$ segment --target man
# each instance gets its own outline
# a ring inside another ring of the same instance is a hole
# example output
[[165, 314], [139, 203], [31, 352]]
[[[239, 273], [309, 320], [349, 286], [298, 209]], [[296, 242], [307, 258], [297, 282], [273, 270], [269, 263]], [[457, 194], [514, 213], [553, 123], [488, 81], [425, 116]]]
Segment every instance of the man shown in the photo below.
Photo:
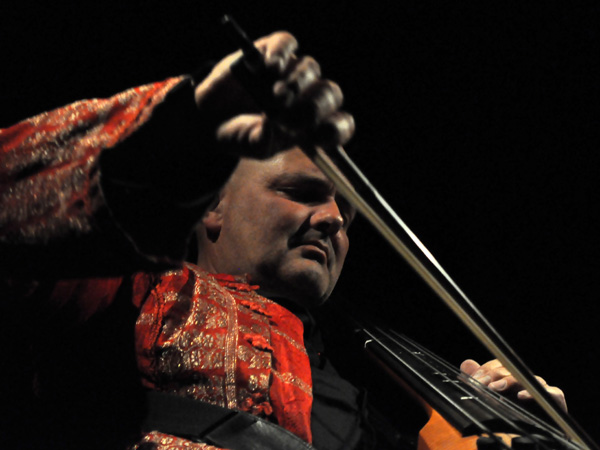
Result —
[[[276, 423], [309, 443], [312, 439], [311, 409], [315, 410], [308, 357], [302, 339], [302, 322], [291, 312], [317, 306], [326, 300], [339, 277], [348, 249], [347, 230], [355, 213], [297, 145], [342, 145], [354, 134], [353, 117], [340, 110], [343, 96], [338, 86], [321, 78], [318, 64], [310, 58], [296, 58], [294, 38], [286, 33], [277, 33], [255, 42], [264, 57], [271, 98], [256, 100], [233, 76], [230, 67], [240, 54], [226, 56], [206, 77], [194, 83], [195, 112], [191, 112], [189, 82], [180, 77], [133, 90], [105, 101], [87, 101], [30, 119], [4, 131], [0, 137], [3, 149], [1, 226], [7, 317], [25, 317], [4, 328], [12, 352], [7, 359], [17, 375], [4, 385], [7, 399], [2, 406], [13, 413], [2, 431], [13, 445], [31, 441], [39, 448], [108, 448], [136, 443], [135, 448], [211, 448], [198, 436], [172, 432], [160, 406], [158, 426], [143, 426], [146, 403], [138, 381], [147, 389], [256, 415]], [[496, 362], [481, 366], [467, 362], [465, 369], [487, 383], [494, 381], [504, 392], [519, 388]], [[360, 445], [359, 428], [349, 419], [331, 440], [319, 431], [319, 439], [345, 449]], [[183, 264], [183, 254], [191, 227], [198, 229], [198, 265]], [[358, 410], [351, 388], [339, 381], [345, 411]], [[262, 100], [269, 102], [268, 114], [263, 111]]]

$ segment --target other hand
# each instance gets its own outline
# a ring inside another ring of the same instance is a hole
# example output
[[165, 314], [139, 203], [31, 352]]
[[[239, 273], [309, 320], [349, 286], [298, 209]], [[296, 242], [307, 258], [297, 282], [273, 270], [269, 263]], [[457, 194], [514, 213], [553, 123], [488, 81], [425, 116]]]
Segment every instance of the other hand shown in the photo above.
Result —
[[[481, 383], [495, 391], [523, 401], [531, 400], [532, 396], [523, 387], [502, 364], [499, 360], [493, 360], [480, 365], [474, 360], [468, 359], [463, 362], [460, 367], [461, 371], [469, 375]], [[549, 386], [543, 378], [537, 376], [536, 378], [540, 383], [566, 413], [567, 407], [565, 397], [563, 391], [557, 387]]]

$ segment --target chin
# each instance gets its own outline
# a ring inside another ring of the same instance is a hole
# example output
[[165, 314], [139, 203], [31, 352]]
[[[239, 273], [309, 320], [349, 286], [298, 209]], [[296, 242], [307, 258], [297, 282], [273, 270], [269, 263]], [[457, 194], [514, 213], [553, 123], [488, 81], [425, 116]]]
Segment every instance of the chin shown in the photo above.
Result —
[[256, 283], [266, 292], [268, 292], [273, 296], [286, 298], [296, 303], [308, 308], [312, 308], [322, 305], [327, 299], [333, 289], [332, 274], [322, 265], [315, 261], [306, 259], [294, 261], [290, 264], [278, 266], [275, 270], [269, 270], [261, 271], [260, 280], [256, 279]]
[[286, 296], [292, 300], [308, 308], [312, 308], [322, 305], [327, 299], [333, 288], [330, 284], [330, 278], [329, 274], [325, 277], [321, 271], [304, 270], [304, 271], [294, 273], [291, 277], [288, 278], [287, 288], [288, 292]]

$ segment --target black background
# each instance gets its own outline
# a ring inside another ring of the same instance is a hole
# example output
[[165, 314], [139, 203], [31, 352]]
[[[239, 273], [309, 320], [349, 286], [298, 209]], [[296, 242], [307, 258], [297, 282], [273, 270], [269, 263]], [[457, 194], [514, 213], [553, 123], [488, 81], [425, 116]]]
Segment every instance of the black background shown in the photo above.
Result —
[[[0, 127], [33, 114], [82, 98], [105, 97], [131, 86], [190, 71], [207, 59], [215, 59], [234, 49], [217, 25], [222, 12], [231, 12], [252, 37], [280, 29], [292, 31], [301, 43], [301, 52], [315, 56], [322, 64], [324, 75], [339, 82], [346, 94], [346, 108], [354, 113], [358, 130], [349, 150], [358, 164], [474, 302], [538, 374], [565, 390], [572, 414], [599, 441], [600, 391], [597, 374], [600, 282], [597, 147], [600, 53], [600, 5], [585, 3], [474, 2], [470, 5], [417, 0], [398, 2], [363, 2], [353, 5], [343, 2], [123, 2], [120, 6], [104, 2], [63, 4], [24, 2], [0, 7], [1, 64]], [[338, 290], [338, 302], [350, 302], [384, 319], [457, 364], [468, 356], [482, 361], [490, 358], [449, 312], [360, 218], [353, 227], [351, 253]]]

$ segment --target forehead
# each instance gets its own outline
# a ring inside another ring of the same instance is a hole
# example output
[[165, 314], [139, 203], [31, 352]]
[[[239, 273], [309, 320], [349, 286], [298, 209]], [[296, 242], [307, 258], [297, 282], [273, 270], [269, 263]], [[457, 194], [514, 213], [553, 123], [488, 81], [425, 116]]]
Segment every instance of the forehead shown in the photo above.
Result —
[[310, 159], [304, 152], [299, 149], [293, 149], [279, 153], [269, 160], [265, 161], [265, 173], [275, 175], [291, 173], [301, 173], [305, 174], [328, 181], [327, 177], [320, 170]]
[[330, 181], [312, 161], [299, 149], [296, 148], [278, 153], [276, 155], [266, 160], [247, 159], [242, 160], [236, 171], [236, 177], [247, 182], [251, 180], [261, 183], [267, 183], [275, 180], [279, 178], [284, 178], [302, 176], [331, 186], [332, 191], [334, 186]]

